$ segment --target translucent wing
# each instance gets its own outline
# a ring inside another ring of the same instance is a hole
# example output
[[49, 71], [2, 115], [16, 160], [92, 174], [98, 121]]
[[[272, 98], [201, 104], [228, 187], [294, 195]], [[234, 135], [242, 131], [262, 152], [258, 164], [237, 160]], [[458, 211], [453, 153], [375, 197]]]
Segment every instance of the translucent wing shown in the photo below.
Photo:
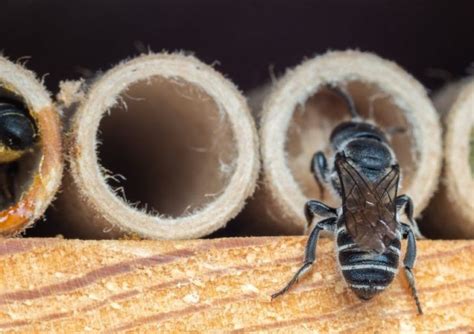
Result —
[[337, 154], [335, 164], [341, 185], [343, 205], [343, 213], [347, 230], [359, 247], [365, 250], [372, 250], [378, 252], [383, 252], [388, 245], [396, 236], [396, 232], [397, 224], [395, 215], [396, 209], [394, 201], [397, 193], [399, 174], [398, 166], [393, 166], [391, 170], [378, 181], [374, 184], [370, 182], [351, 165], [343, 154]]
[[396, 206], [395, 201], [397, 194], [399, 182], [400, 173], [398, 165], [393, 165], [390, 171], [376, 183], [374, 189], [376, 194], [380, 195], [380, 202], [391, 214], [395, 214], [396, 210]]

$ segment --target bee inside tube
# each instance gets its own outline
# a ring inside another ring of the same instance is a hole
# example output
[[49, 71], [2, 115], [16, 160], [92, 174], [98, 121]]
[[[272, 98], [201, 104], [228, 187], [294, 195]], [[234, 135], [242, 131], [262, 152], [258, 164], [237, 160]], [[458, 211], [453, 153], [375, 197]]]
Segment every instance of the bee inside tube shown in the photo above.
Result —
[[18, 195], [15, 186], [15, 177], [19, 171], [19, 163], [22, 158], [32, 153], [37, 142], [38, 133], [34, 122], [26, 106], [20, 101], [6, 97], [0, 97], [0, 208], [6, 208], [12, 204]]
[[258, 200], [251, 201], [246, 211], [248, 220], [258, 216], [260, 224], [256, 233], [300, 234], [305, 230], [305, 217], [302, 208], [309, 197], [337, 207], [340, 203], [340, 197], [315, 182], [309, 165], [315, 151], [320, 151], [329, 156], [334, 153], [329, 140], [332, 129], [351, 118], [345, 101], [328, 89], [328, 84], [346, 90], [353, 100], [361, 119], [379, 127], [385, 133], [399, 163], [403, 176], [400, 182], [402, 192], [412, 197], [414, 205], [414, 218], [418, 216], [428, 203], [436, 188], [441, 164], [441, 131], [436, 113], [422, 85], [399, 66], [374, 54], [351, 50], [330, 52], [307, 60], [287, 73], [265, 91], [264, 87], [249, 97], [255, 101], [254, 109], [262, 115], [260, 134], [262, 165], [262, 184], [255, 196]]
[[12, 236], [22, 232], [40, 218], [54, 197], [60, 183], [62, 174], [62, 157], [60, 133], [60, 123], [57, 111], [47, 91], [33, 73], [20, 66], [0, 56], [0, 236]]

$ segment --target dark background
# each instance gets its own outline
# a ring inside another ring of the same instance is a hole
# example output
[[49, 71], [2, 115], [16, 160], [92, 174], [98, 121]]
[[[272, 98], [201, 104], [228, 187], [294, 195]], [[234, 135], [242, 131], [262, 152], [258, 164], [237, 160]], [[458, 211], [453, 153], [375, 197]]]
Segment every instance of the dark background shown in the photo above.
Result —
[[57, 93], [58, 81], [65, 79], [74, 79], [107, 69], [121, 60], [145, 51], [182, 50], [191, 52], [207, 63], [213, 63], [243, 90], [249, 90], [269, 80], [270, 67], [277, 74], [309, 57], [330, 49], [356, 48], [377, 53], [382, 56], [396, 61], [431, 89], [436, 89], [447, 80], [465, 75], [474, 57], [474, 21], [472, 17], [472, 1], [388, 1], [366, 0], [285, 1], [275, 0], [260, 1], [238, 0], [86, 1], [14, 0], [3, 2], [0, 9], [0, 50], [11, 59], [31, 57], [26, 66], [45, 77], [45, 84], [53, 93]]
[[[247, 91], [269, 81], [271, 72], [279, 75], [305, 58], [333, 49], [355, 48], [376, 53], [383, 57], [396, 61], [432, 91], [442, 86], [446, 81], [457, 79], [467, 74], [474, 59], [474, 25], [472, 0], [460, 1], [439, 1], [433, 0], [413, 1], [347, 0], [288, 1], [274, 0], [258, 1], [240, 0], [155, 0], [95, 1], [3, 0], [0, 7], [0, 50], [12, 60], [27, 60], [27, 67], [39, 75], [53, 94], [57, 93], [59, 80], [92, 76], [98, 71], [108, 69], [117, 62], [149, 50], [157, 52], [183, 50], [194, 54], [208, 64], [212, 64], [237, 84], [242, 90]], [[51, 235], [48, 225], [40, 222], [27, 235]], [[235, 223], [231, 223], [229, 228], [232, 232]], [[215, 236], [228, 232], [218, 231]]]

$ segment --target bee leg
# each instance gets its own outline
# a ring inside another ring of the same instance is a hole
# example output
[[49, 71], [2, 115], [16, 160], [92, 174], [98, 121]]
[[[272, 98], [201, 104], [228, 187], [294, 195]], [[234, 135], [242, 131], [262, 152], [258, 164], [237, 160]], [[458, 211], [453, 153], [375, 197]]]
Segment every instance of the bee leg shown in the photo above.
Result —
[[307, 273], [313, 264], [316, 258], [316, 254], [315, 252], [320, 231], [325, 230], [334, 231], [335, 226], [336, 222], [336, 218], [327, 218], [327, 219], [320, 221], [314, 228], [310, 234], [306, 245], [305, 252], [304, 263], [295, 274], [285, 287], [271, 296], [272, 300], [277, 297], [284, 294], [306, 273]]
[[313, 155], [313, 157], [311, 163], [311, 172], [313, 173], [314, 177], [317, 182], [326, 183], [328, 182], [329, 178], [329, 172], [327, 162], [327, 160], [323, 152], [319, 151]]
[[329, 172], [326, 158], [323, 152], [317, 151], [313, 156], [310, 169], [319, 187], [321, 198], [324, 193], [324, 189], [323, 184], [329, 182]]
[[404, 237], [406, 237], [408, 241], [407, 244], [407, 249], [406, 254], [404, 260], [404, 265], [405, 273], [411, 289], [413, 297], [415, 300], [419, 315], [423, 314], [422, 308], [419, 300], [415, 283], [415, 279], [412, 270], [414, 266], [416, 257], [416, 241], [415, 236], [410, 226], [406, 224], [402, 224], [403, 231]]
[[304, 210], [306, 219], [307, 221], [307, 226], [310, 227], [316, 215], [319, 216], [327, 218], [332, 217], [337, 217], [337, 212], [335, 208], [330, 207], [323, 203], [319, 201], [315, 200], [310, 200], [306, 202]]
[[410, 197], [406, 195], [399, 195], [395, 200], [397, 211], [399, 211], [403, 208], [404, 208], [404, 212], [408, 219], [411, 225], [413, 231], [416, 237], [416, 238], [421, 239], [426, 239], [425, 238], [421, 233], [416, 222], [413, 218], [413, 203]]

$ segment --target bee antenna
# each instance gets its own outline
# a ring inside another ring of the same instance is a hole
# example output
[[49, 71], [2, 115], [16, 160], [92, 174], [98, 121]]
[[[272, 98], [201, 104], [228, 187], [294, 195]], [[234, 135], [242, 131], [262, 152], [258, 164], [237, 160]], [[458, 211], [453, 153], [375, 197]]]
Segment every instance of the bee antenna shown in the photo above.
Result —
[[353, 119], [356, 118], [360, 118], [360, 116], [358, 112], [354, 102], [351, 95], [348, 93], [345, 87], [337, 86], [333, 84], [328, 84], [327, 87], [330, 90], [335, 94], [343, 99], [346, 103], [348, 107], [348, 109]]

